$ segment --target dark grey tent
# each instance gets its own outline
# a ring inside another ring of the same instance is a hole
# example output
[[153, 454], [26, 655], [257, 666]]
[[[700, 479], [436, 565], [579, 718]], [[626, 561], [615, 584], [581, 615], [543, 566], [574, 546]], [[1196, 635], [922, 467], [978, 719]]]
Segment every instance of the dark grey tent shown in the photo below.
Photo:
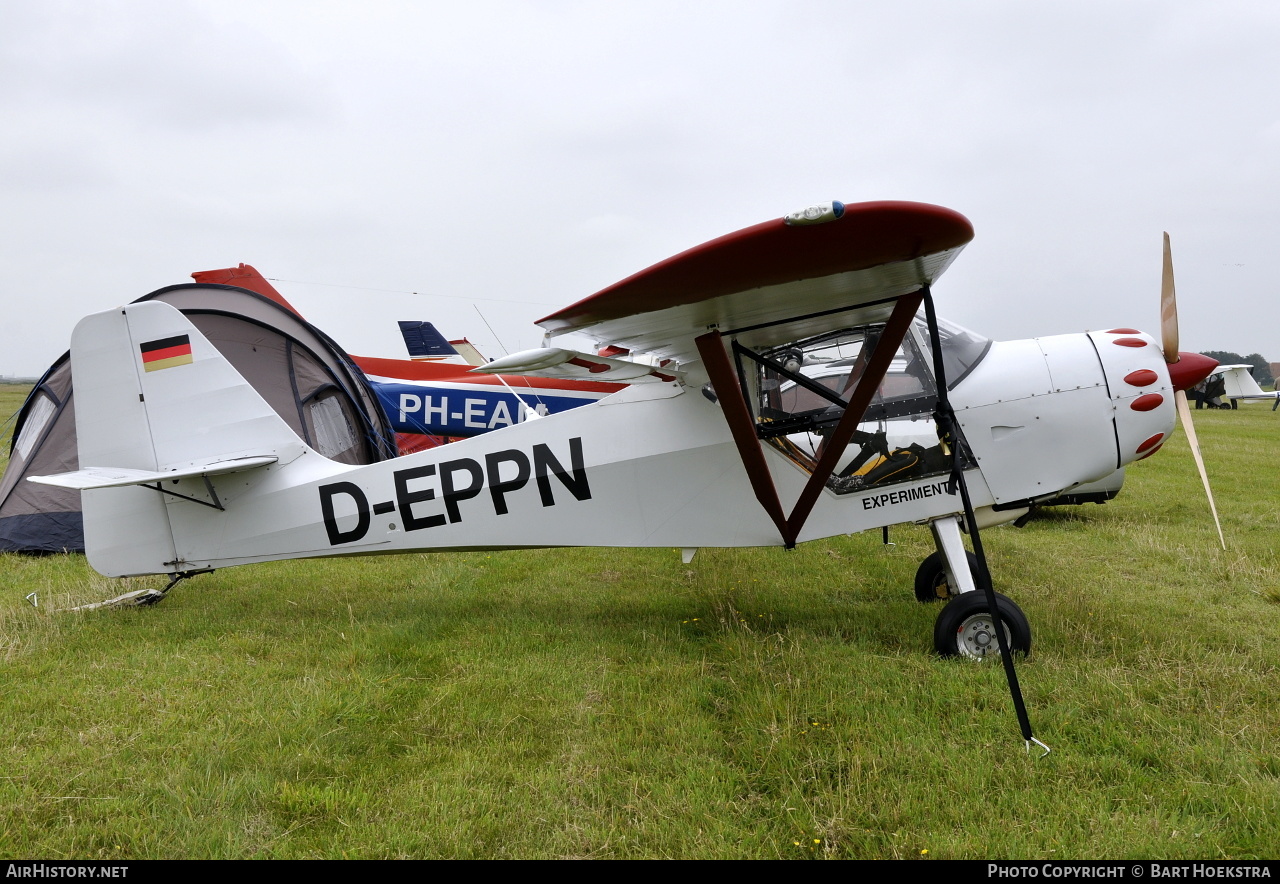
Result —
[[[138, 300], [161, 300], [179, 309], [210, 340], [305, 442], [327, 457], [343, 463], [365, 464], [396, 456], [394, 436], [363, 373], [331, 338], [276, 301], [242, 288], [227, 285], [187, 284], [163, 288]], [[84, 550], [80, 492], [25, 481], [25, 477], [79, 469], [69, 353], [62, 355], [36, 384], [20, 411], [14, 429], [8, 466], [0, 482], [0, 551], [43, 553]]]

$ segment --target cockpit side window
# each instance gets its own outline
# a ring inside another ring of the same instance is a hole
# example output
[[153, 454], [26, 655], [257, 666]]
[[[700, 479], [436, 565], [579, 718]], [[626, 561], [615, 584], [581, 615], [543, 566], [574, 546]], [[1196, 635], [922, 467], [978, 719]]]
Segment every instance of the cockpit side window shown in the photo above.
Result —
[[[845, 331], [775, 349], [765, 355], [801, 375], [810, 383], [809, 387], [762, 366], [758, 380], [761, 397], [760, 417], [762, 422], [783, 421], [789, 425], [806, 417], [821, 423], [833, 423], [839, 419], [840, 401], [846, 401], [856, 387], [879, 335], [879, 327]], [[909, 336], [898, 350], [867, 411], [866, 420], [928, 415], [935, 407], [935, 388], [928, 361], [923, 358], [917, 342]], [[825, 397], [810, 386], [830, 391]]]
[[[806, 470], [813, 470], [863, 373], [883, 327], [879, 325], [836, 332], [775, 348], [761, 355], [767, 360], [755, 363], [755, 381], [759, 396], [757, 409], [757, 435]], [[893, 358], [851, 442], [841, 454], [827, 488], [840, 495], [942, 474], [951, 468], [939, 445], [932, 416], [937, 404], [936, 386], [927, 354], [918, 333], [907, 336]], [[785, 367], [785, 373], [773, 369], [770, 364]]]
[[[833, 404], [819, 395], [793, 382], [781, 391], [779, 407], [782, 412], [790, 414], [817, 409], [824, 409]], [[814, 378], [817, 383], [838, 395], [844, 392], [850, 377], [850, 371], [844, 370], [827, 376]]]

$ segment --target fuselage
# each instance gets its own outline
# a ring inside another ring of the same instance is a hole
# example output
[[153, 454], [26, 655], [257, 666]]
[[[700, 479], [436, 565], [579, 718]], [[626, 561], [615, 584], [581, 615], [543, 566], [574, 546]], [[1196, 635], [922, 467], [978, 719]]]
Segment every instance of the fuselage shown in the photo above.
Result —
[[[164, 504], [173, 539], [173, 557], [163, 562], [126, 562], [90, 539], [90, 557], [112, 575], [219, 567], [285, 558], [439, 550], [571, 546], [676, 547], [780, 545], [778, 530], [756, 500], [718, 402], [694, 385], [654, 383], [632, 386], [583, 406], [394, 460], [358, 467], [338, 465], [305, 448], [267, 468], [214, 480], [223, 510], [165, 496]], [[951, 386], [950, 399], [973, 455], [965, 474], [973, 505], [995, 522], [1018, 507], [1106, 475], [1157, 448], [1173, 427], [1172, 385], [1154, 340], [1139, 334], [1104, 332], [995, 343]], [[906, 522], [922, 522], [961, 512], [960, 496], [937, 471], [853, 489], [824, 488], [797, 539], [803, 541]], [[796, 499], [809, 476], [804, 463], [769, 445], [763, 445], [768, 471], [784, 505]], [[176, 490], [198, 499], [207, 493], [200, 479], [183, 479]], [[154, 495], [149, 489], [131, 488], [85, 493]]]

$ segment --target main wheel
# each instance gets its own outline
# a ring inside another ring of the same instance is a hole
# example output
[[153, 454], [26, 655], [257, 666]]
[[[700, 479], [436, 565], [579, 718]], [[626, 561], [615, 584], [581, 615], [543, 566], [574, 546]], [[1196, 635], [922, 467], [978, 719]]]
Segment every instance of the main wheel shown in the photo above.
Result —
[[[932, 602], [956, 597], [959, 593], [958, 587], [950, 585], [947, 578], [945, 557], [939, 552], [935, 552], [924, 559], [917, 572], [915, 579], [915, 595], [919, 602]], [[977, 558], [973, 553], [966, 551], [966, 558], [971, 575], [977, 575]]]
[[[999, 656], [1000, 650], [994, 624], [984, 590], [964, 593], [955, 597], [943, 609], [936, 620], [934, 638], [935, 648], [941, 656], [962, 656], [978, 660]], [[1007, 643], [1013, 652], [1029, 653], [1031, 642], [1031, 631], [1027, 618], [1018, 606], [1005, 596], [996, 594], [999, 617], [1004, 626]]]

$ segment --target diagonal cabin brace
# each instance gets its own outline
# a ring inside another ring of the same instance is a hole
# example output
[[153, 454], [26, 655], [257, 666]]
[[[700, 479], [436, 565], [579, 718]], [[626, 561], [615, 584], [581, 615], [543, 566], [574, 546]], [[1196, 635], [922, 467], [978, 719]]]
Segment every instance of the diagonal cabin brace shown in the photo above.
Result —
[[[745, 356], [760, 365], [792, 381], [803, 388], [828, 401], [842, 408], [847, 406], [847, 402], [831, 390], [796, 371], [791, 371], [775, 360], [746, 348], [734, 339], [732, 346], [735, 357]], [[745, 380], [740, 370], [739, 375], [745, 385]]]
[[714, 330], [694, 339], [745, 468], [756, 498], [775, 524], [785, 541], [787, 521], [754, 426], [754, 422], [747, 403], [745, 390], [734, 371], [722, 342], [720, 333]]
[[[732, 344], [732, 351], [738, 363], [738, 377], [742, 388], [747, 389], [745, 375], [741, 365], [741, 356], [746, 358], [811, 392], [841, 409], [841, 413], [848, 407], [849, 402], [828, 388], [797, 372], [789, 370], [775, 360], [753, 351], [734, 340]], [[760, 424], [756, 428], [759, 438], [794, 432], [794, 428], [788, 427], [786, 421], [770, 421], [767, 431]], [[853, 434], [852, 440], [861, 444], [873, 441], [876, 434], [858, 431]], [[861, 377], [862, 369], [858, 367], [856, 376]], [[782, 430], [774, 429], [778, 427], [786, 428]]]
[[793, 546], [823, 487], [835, 470], [840, 456], [853, 437], [907, 333], [923, 299], [923, 294], [918, 291], [899, 298], [850, 400], [843, 416], [827, 440], [820, 458], [794, 507], [787, 524], [787, 533], [783, 536], [789, 547]]
[[801, 493], [790, 516], [785, 515], [759, 440], [747, 401], [747, 392], [734, 370], [717, 330], [698, 337], [695, 341], [735, 442], [757, 499], [778, 528], [786, 547], [792, 548], [822, 489], [834, 471], [840, 454], [852, 439], [906, 334], [923, 298], [922, 292], [918, 291], [899, 298], [843, 416], [829, 439], [822, 456]]

